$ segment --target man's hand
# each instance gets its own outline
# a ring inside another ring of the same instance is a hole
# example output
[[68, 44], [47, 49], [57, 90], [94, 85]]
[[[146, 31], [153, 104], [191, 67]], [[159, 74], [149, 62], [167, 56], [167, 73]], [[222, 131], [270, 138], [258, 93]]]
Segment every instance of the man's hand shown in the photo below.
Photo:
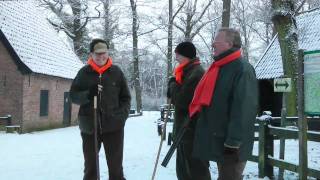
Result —
[[103, 86], [100, 84], [98, 84], [98, 88], [97, 88], [99, 92], [102, 92], [103, 90]]
[[224, 145], [223, 160], [224, 161], [230, 163], [230, 162], [232, 163], [239, 162], [240, 156], [239, 148], [233, 148], [225, 146]]
[[89, 89], [88, 99], [91, 100], [93, 99], [93, 97], [98, 95], [98, 91], [101, 92], [103, 91], [103, 86], [99, 84], [94, 84], [96, 85], [91, 86]]
[[226, 146], [224, 146], [224, 155], [238, 155], [239, 153], [239, 148], [233, 148]]

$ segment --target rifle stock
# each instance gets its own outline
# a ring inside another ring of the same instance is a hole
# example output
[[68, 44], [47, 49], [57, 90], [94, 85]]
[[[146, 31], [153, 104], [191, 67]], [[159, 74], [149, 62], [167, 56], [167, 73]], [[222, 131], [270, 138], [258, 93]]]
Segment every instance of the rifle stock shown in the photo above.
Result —
[[181, 141], [183, 136], [184, 136], [186, 129], [184, 126], [179, 132], [176, 137], [173, 143], [169, 149], [164, 159], [161, 164], [164, 167], [166, 167], [172, 157], [173, 154], [177, 147], [180, 143]]

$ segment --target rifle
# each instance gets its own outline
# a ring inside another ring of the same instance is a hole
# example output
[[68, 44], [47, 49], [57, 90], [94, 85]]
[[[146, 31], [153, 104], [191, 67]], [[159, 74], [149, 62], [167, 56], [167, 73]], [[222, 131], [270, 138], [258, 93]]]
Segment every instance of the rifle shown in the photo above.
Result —
[[164, 167], [166, 167], [168, 164], [170, 160], [171, 159], [174, 152], [177, 148], [178, 146], [181, 142], [182, 138], [184, 135], [186, 131], [186, 127], [187, 127], [190, 121], [190, 120], [191, 119], [187, 118], [182, 128], [178, 133], [175, 138], [173, 143], [170, 147], [161, 164]]

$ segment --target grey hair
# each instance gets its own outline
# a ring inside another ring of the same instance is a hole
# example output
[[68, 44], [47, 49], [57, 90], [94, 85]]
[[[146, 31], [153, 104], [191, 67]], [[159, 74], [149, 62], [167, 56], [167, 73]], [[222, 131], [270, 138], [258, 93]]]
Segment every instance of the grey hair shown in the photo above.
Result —
[[219, 29], [219, 32], [225, 32], [225, 36], [226, 40], [227, 41], [233, 44], [233, 47], [237, 48], [241, 48], [242, 44], [242, 43], [239, 31], [235, 30], [237, 29], [223, 27]]

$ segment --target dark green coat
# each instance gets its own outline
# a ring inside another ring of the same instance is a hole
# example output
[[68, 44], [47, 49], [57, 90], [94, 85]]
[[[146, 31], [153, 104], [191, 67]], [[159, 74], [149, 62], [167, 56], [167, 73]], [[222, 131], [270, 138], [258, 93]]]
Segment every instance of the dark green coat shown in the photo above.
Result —
[[[128, 116], [130, 108], [130, 102], [131, 98], [127, 83], [123, 73], [119, 67], [113, 64], [107, 71], [103, 73], [101, 81], [103, 88], [101, 99], [101, 120], [102, 132], [110, 132], [119, 130], [122, 128], [124, 128], [125, 122]], [[93, 134], [93, 116], [94, 112], [93, 105], [93, 100], [89, 100], [88, 96], [90, 87], [95, 86], [99, 83], [99, 74], [92, 69], [89, 65], [87, 65], [80, 69], [71, 86], [70, 93], [71, 98], [72, 102], [80, 105], [79, 114], [78, 112], [79, 125], [81, 132], [89, 134]]]
[[196, 130], [193, 155], [201, 159], [217, 161], [222, 161], [223, 159], [224, 144], [235, 147], [239, 147], [239, 157], [241, 161], [248, 159], [252, 152], [254, 133], [254, 122], [256, 117], [258, 104], [257, 83], [254, 68], [244, 59], [241, 58], [222, 67], [220, 70], [216, 84], [214, 95], [213, 94], [211, 105], [207, 107], [203, 107], [198, 120]]
[[[191, 103], [195, 89], [197, 85], [201, 79], [204, 73], [204, 69], [202, 68], [200, 64], [194, 64], [190, 63], [184, 68], [183, 72], [182, 83], [181, 85], [174, 81], [174, 82], [169, 85], [171, 90], [172, 103], [175, 107], [175, 113], [174, 132], [177, 132], [182, 126], [185, 121], [188, 120], [188, 108], [190, 103]], [[188, 127], [193, 128], [195, 128], [193, 126], [195, 122], [191, 122], [193, 123]]]

